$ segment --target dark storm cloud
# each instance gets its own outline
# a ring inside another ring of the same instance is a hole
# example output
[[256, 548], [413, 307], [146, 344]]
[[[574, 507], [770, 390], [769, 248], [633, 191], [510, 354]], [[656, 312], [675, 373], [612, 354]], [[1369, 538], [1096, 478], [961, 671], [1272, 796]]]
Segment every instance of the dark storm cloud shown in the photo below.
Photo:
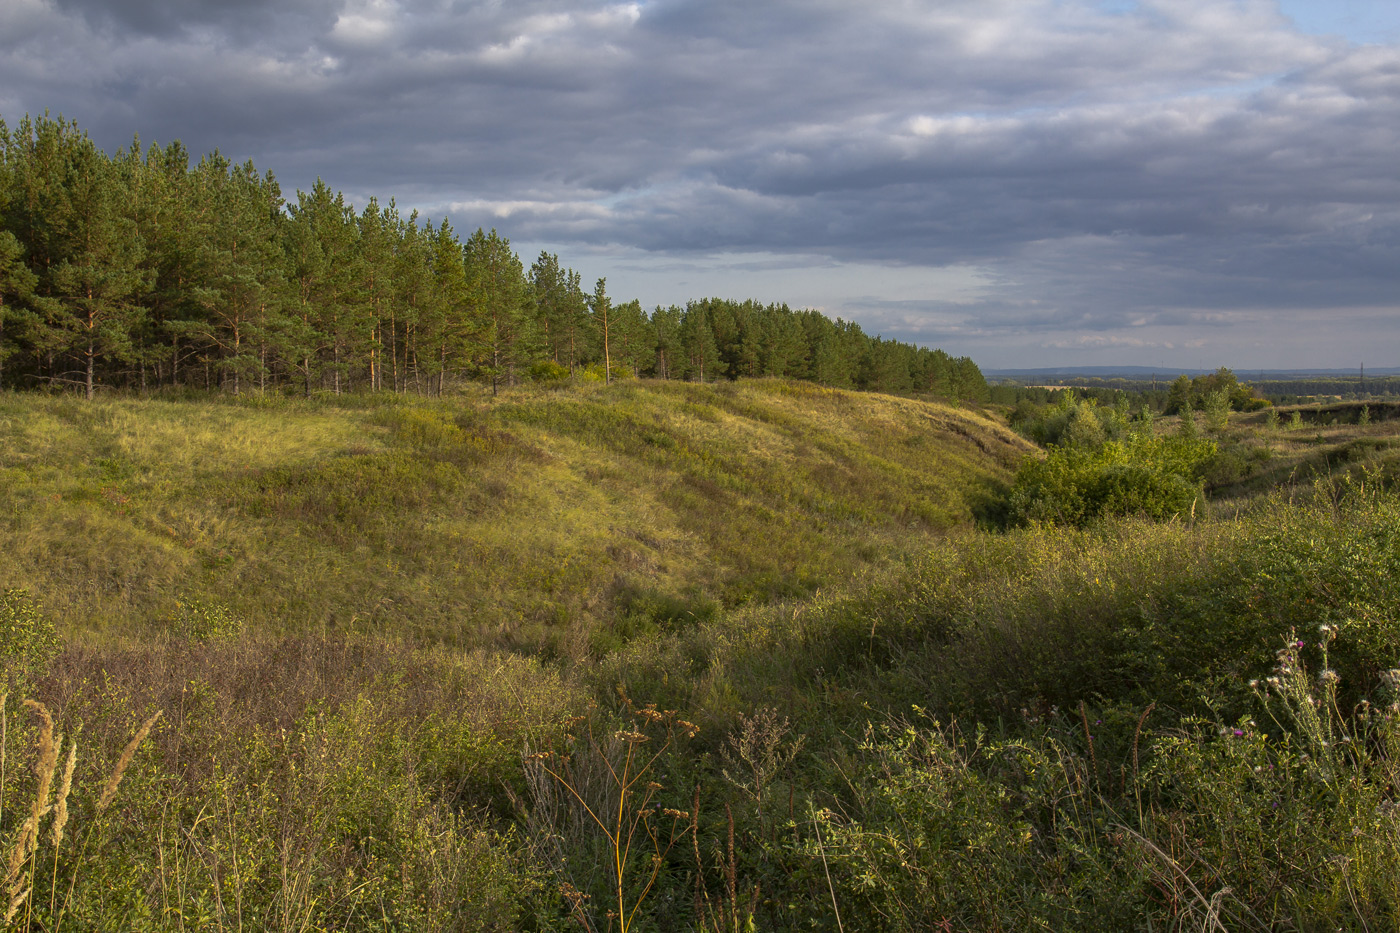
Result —
[[951, 304], [901, 303], [853, 283], [845, 305], [916, 333], [1049, 333], [1129, 341], [1150, 328], [1227, 325], [1268, 309], [1394, 306], [1400, 277], [1400, 48], [1300, 35], [1268, 0], [1152, 0], [1131, 6], [1045, 0], [828, 0], [591, 2], [587, 0], [312, 0], [227, 2], [156, 0], [10, 0], [0, 8], [0, 115], [47, 109], [76, 118], [105, 145], [180, 138], [196, 153], [216, 148], [276, 171], [290, 191], [321, 176], [359, 201], [372, 194], [452, 218], [459, 230], [492, 225], [518, 241], [624, 249], [651, 255], [790, 254], [810, 261], [910, 267], [977, 266], [986, 284], [982, 295]]
[[271, 26], [300, 30], [315, 29], [334, 17], [335, 0], [56, 0], [57, 9], [80, 17], [95, 28], [162, 37], [197, 28], [217, 28], [244, 37], [266, 33]]

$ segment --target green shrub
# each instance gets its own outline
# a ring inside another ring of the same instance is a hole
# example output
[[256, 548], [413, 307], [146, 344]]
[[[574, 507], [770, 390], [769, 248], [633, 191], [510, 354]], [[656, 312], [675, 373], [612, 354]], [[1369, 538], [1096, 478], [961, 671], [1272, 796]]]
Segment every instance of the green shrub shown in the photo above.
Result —
[[551, 360], [546, 360], [535, 363], [530, 367], [529, 374], [531, 380], [540, 383], [557, 383], [568, 379], [571, 374], [569, 368]]
[[1142, 514], [1160, 521], [1193, 511], [1202, 487], [1195, 473], [1216, 451], [1215, 443], [1183, 438], [1153, 437], [1139, 430], [1123, 442], [1108, 442], [1096, 448], [1065, 446], [1052, 448], [1043, 459], [1027, 459], [1019, 471], [1009, 494], [1008, 511], [1013, 523], [1086, 524], [1109, 516]]
[[3, 661], [7, 683], [0, 683], [0, 690], [8, 689], [13, 692], [21, 692], [19, 688], [32, 682], [45, 673], [58, 651], [59, 643], [54, 623], [41, 609], [24, 589], [5, 589], [0, 595], [0, 661]]
[[224, 603], [208, 602], [196, 598], [178, 603], [171, 625], [172, 633], [178, 638], [198, 643], [221, 642], [237, 640], [244, 633], [245, 619]]

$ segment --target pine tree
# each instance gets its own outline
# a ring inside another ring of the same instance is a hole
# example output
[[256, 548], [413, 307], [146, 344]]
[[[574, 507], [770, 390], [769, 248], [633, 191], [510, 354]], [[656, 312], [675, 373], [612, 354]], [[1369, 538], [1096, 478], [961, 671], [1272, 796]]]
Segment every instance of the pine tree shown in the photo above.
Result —
[[599, 278], [596, 282], [589, 304], [595, 329], [601, 335], [605, 381], [610, 384], [612, 377], [610, 343], [612, 316], [611, 300], [606, 293], [606, 283], [604, 278]]
[[760, 374], [767, 376], [783, 377], [796, 375], [805, 369], [806, 342], [801, 327], [787, 305], [771, 305], [764, 309], [759, 318]]
[[152, 275], [141, 266], [145, 250], [138, 235], [130, 198], [132, 179], [85, 138], [68, 152], [64, 182], [65, 200], [59, 216], [62, 229], [57, 263], [53, 264], [49, 278], [53, 312], [47, 318], [45, 340], [49, 347], [78, 356], [86, 398], [94, 398], [98, 361], [129, 362], [135, 358], [134, 334], [146, 311], [137, 301], [150, 286]]
[[528, 364], [534, 349], [534, 333], [529, 308], [531, 300], [521, 261], [510, 248], [508, 240], [499, 236], [494, 229], [487, 235], [479, 228], [464, 246], [464, 260], [466, 264], [472, 315], [478, 322], [483, 344], [480, 368], [490, 374], [493, 396], [502, 380], [511, 385], [516, 382], [518, 370]]
[[640, 301], [634, 300], [615, 306], [612, 311], [613, 354], [614, 366], [629, 370], [631, 375], [639, 375], [645, 367], [650, 365], [655, 356], [656, 346], [655, 332], [641, 307]]
[[480, 360], [483, 345], [482, 324], [473, 307], [475, 301], [464, 257], [464, 249], [445, 217], [435, 231], [430, 224], [426, 230], [432, 275], [430, 292], [418, 314], [419, 330], [415, 344], [421, 344], [421, 353], [415, 350], [415, 364], [426, 378], [428, 390], [439, 396], [443, 394], [447, 372], [454, 367], [461, 368]]
[[0, 391], [4, 388], [5, 373], [4, 369], [6, 360], [14, 351], [7, 337], [7, 329], [14, 330], [13, 325], [28, 320], [28, 316], [23, 309], [23, 304], [32, 294], [38, 279], [23, 263], [23, 250], [18, 240], [8, 231], [0, 230]]
[[529, 270], [530, 297], [534, 306], [534, 317], [545, 354], [552, 362], [573, 368], [573, 340], [576, 336], [575, 304], [570, 293], [570, 271], [560, 267], [557, 255], [542, 251]]
[[368, 333], [364, 346], [366, 374], [371, 391], [382, 388], [388, 330], [392, 327], [394, 296], [394, 254], [399, 227], [394, 220], [393, 202], [387, 211], [380, 208], [377, 199], [372, 197], [357, 219], [359, 262], [357, 266], [360, 275], [359, 290], [365, 304]]
[[408, 393], [410, 377], [418, 394], [424, 394], [423, 375], [418, 364], [418, 340], [420, 320], [424, 309], [432, 302], [434, 284], [431, 224], [420, 229], [415, 212], [405, 219], [396, 217], [397, 241], [393, 269], [393, 301], [389, 324], [389, 350], [391, 375], [396, 391]]
[[719, 352], [709, 320], [707, 305], [702, 302], [691, 302], [682, 315], [679, 337], [686, 359], [688, 376], [694, 381], [705, 383], [707, 372], [714, 378], [714, 370], [719, 360]]
[[331, 387], [338, 395], [354, 352], [368, 338], [369, 322], [360, 284], [357, 224], [341, 193], [333, 193], [319, 178], [310, 193], [297, 191], [297, 203], [289, 208], [290, 218], [285, 228], [284, 244], [294, 290], [290, 312], [279, 320], [275, 338], [285, 358], [300, 372], [308, 397], [315, 386], [330, 377]]
[[[213, 345], [201, 336], [206, 317], [200, 299], [209, 272], [202, 267], [203, 254], [211, 240], [209, 226], [218, 214], [208, 189], [208, 174], [189, 172], [189, 155], [180, 143], [150, 146], [143, 162], [139, 161], [139, 140], [124, 154], [135, 182], [136, 226], [146, 250], [143, 263], [152, 284], [143, 299], [148, 311], [138, 338], [137, 364], [143, 389], [147, 383], [147, 367], [153, 368], [158, 384], [168, 368], [172, 384], [178, 380], [181, 366], [193, 353], [202, 353], [207, 359]], [[224, 164], [217, 153], [205, 160]]]
[[684, 348], [681, 335], [682, 311], [678, 306], [673, 305], [666, 308], [657, 307], [653, 312], [650, 321], [655, 341], [655, 354], [652, 369], [657, 377], [663, 379], [680, 378], [684, 372]]
[[280, 236], [281, 197], [273, 178], [259, 176], [251, 161], [235, 169], [216, 155], [202, 160], [194, 175], [203, 209], [202, 237], [193, 254], [199, 258], [195, 268], [201, 280], [192, 290], [201, 313], [171, 326], [187, 337], [204, 343], [217, 358], [221, 385], [226, 377], [234, 394], [239, 394], [246, 383], [256, 380], [260, 389], [266, 386], [268, 345], [277, 331], [285, 273], [285, 257]]

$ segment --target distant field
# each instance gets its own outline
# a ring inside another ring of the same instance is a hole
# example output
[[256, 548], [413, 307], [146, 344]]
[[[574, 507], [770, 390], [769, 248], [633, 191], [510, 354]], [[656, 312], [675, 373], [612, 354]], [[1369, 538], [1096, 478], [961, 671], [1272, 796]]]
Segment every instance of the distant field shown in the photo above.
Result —
[[[1234, 413], [1226, 430], [1215, 436], [1221, 448], [1207, 477], [1208, 496], [1225, 509], [1246, 507], [1257, 498], [1278, 490], [1290, 490], [1297, 495], [1309, 495], [1317, 480], [1341, 480], [1352, 483], [1393, 486], [1400, 482], [1400, 404], [1350, 402], [1330, 405], [1282, 406], [1275, 409], [1276, 426], [1270, 427], [1269, 412]], [[1160, 421], [1160, 430], [1174, 430], [1178, 419], [1168, 417]], [[1365, 424], [1357, 424], [1365, 407]]]

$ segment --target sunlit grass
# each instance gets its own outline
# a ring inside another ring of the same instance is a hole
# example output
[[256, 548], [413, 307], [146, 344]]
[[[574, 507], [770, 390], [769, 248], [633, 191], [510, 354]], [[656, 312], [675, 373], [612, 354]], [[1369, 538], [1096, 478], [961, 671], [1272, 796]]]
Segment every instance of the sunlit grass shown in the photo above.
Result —
[[801, 595], [915, 554], [932, 537], [972, 521], [980, 494], [1004, 478], [1026, 445], [979, 415], [925, 403], [762, 381], [734, 386], [635, 383], [507, 392], [494, 399], [476, 392], [444, 400], [354, 399], [112, 399], [89, 405], [73, 398], [0, 396], [0, 484], [6, 507], [0, 515], [0, 585], [28, 586], [72, 630], [96, 634], [158, 632], [178, 602], [197, 598], [231, 604], [257, 629], [273, 632], [373, 629], [459, 644], [491, 643], [575, 654], [591, 643], [586, 631], [618, 622], [618, 594], [641, 587], [684, 600], [699, 592], [730, 605]]

